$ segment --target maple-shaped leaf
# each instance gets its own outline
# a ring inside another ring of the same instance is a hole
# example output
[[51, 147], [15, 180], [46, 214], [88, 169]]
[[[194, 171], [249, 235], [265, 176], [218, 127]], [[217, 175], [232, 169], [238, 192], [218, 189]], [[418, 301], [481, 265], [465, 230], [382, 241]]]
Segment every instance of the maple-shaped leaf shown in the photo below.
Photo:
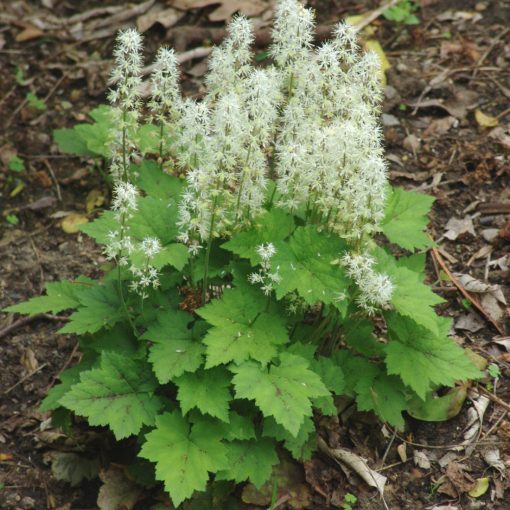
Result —
[[227, 444], [227, 452], [228, 468], [221, 471], [216, 475], [216, 480], [234, 480], [237, 484], [248, 480], [259, 489], [271, 476], [273, 466], [279, 463], [279, 459], [275, 449], [275, 445], [274, 441], [268, 438], [260, 438], [255, 440], [234, 441]]
[[197, 340], [196, 327], [190, 328], [189, 325], [193, 319], [191, 315], [182, 311], [169, 309], [159, 313], [157, 322], [152, 324], [141, 338], [155, 342], [150, 348], [148, 359], [152, 363], [154, 372], [161, 384], [165, 384], [186, 372], [195, 372], [201, 365], [203, 360], [204, 346]]
[[231, 376], [227, 370], [221, 367], [217, 367], [212, 369], [199, 371], [182, 375], [174, 381], [178, 388], [177, 399], [180, 403], [181, 410], [185, 415], [191, 408], [197, 408], [204, 414], [208, 414], [221, 420], [227, 422], [229, 421], [229, 403], [232, 398], [229, 388], [231, 384]]
[[257, 247], [263, 244], [271, 242], [272, 243], [285, 239], [291, 234], [294, 228], [294, 219], [291, 215], [278, 208], [274, 208], [255, 219], [255, 225], [250, 230], [236, 234], [232, 239], [222, 245], [222, 247], [244, 258], [248, 258], [254, 266], [260, 263], [260, 257], [257, 252]]
[[385, 271], [389, 276], [395, 288], [391, 298], [391, 303], [399, 314], [404, 315], [414, 320], [415, 322], [428, 329], [435, 334], [439, 334], [437, 316], [433, 306], [444, 302], [444, 299], [433, 292], [427, 285], [422, 282], [422, 276], [412, 271], [405, 267], [401, 267], [400, 266], [386, 267]]
[[234, 361], [237, 365], [248, 359], [256, 360], [264, 364], [269, 362], [277, 353], [277, 346], [287, 343], [288, 338], [283, 318], [279, 315], [266, 311], [266, 298], [259, 290], [254, 287], [246, 285], [241, 288], [227, 289], [221, 298], [197, 310], [196, 313], [213, 325], [204, 338], [203, 343], [207, 346], [206, 353], [207, 359], [205, 367], [209, 368]]
[[235, 374], [233, 381], [237, 398], [244, 398], [253, 400], [265, 416], [273, 416], [275, 421], [287, 429], [293, 436], [297, 436], [306, 417], [312, 415], [312, 399], [330, 395], [330, 393], [318, 375], [310, 369], [308, 361], [298, 356], [282, 352], [280, 356], [280, 365], [272, 365], [268, 370], [253, 362], [246, 362], [240, 366], [230, 368]]
[[125, 317], [125, 313], [121, 305], [116, 282], [110, 280], [102, 284], [91, 286], [80, 291], [79, 298], [79, 305], [76, 311], [69, 317], [69, 321], [64, 327], [59, 330], [59, 333], [76, 333], [80, 334], [89, 333], [93, 333], [105, 327], [114, 325]]
[[355, 387], [357, 395], [356, 400], [357, 407], [361, 411], [373, 411], [383, 420], [402, 431], [405, 424], [402, 413], [406, 409], [407, 405], [406, 392], [401, 380], [397, 377], [385, 374], [377, 367], [373, 364], [370, 366], [377, 370], [365, 372], [359, 379]]
[[299, 294], [308, 304], [312, 305], [319, 301], [328, 304], [338, 302], [339, 295], [346, 290], [349, 284], [343, 269], [337, 262], [346, 244], [338, 237], [325, 233], [319, 233], [314, 225], [304, 227], [298, 227], [288, 242], [276, 243], [276, 253], [271, 260], [272, 267], [278, 269], [281, 280], [276, 286], [276, 294], [279, 300], [287, 294], [296, 290]]
[[74, 281], [65, 281], [45, 283], [46, 295], [34, 297], [27, 301], [10, 306], [4, 309], [4, 311], [30, 315], [37, 315], [41, 313], [51, 312], [55, 314], [67, 309], [77, 307], [79, 303], [78, 295], [85, 285], [89, 283], [87, 278], [82, 277]]
[[386, 207], [385, 217], [382, 223], [382, 231], [391, 242], [396, 244], [407, 250], [412, 250], [430, 247], [433, 243], [426, 234], [425, 230], [429, 222], [427, 215], [429, 213], [435, 198], [431, 196], [415, 192], [406, 191], [397, 187], [391, 188]]
[[146, 441], [143, 445], [139, 455], [144, 458], [156, 463], [156, 477], [163, 482], [175, 506], [179, 505], [186, 499], [192, 496], [195, 491], [204, 491], [209, 477], [209, 472], [215, 472], [227, 468], [227, 449], [215, 427], [208, 426], [208, 421], [195, 423], [192, 427], [178, 411], [161, 415], [156, 418], [156, 428], [146, 435]]
[[99, 368], [94, 368], [80, 374], [80, 382], [72, 386], [70, 390], [59, 400], [60, 404], [79, 415], [87, 417], [91, 426], [109, 426], [118, 440], [138, 433], [143, 425], [153, 425], [157, 413], [162, 406], [162, 402], [154, 393], [158, 384], [148, 364], [114, 352], [104, 352], [101, 357]]
[[412, 320], [394, 313], [390, 313], [386, 316], [390, 340], [385, 348], [386, 356], [385, 362], [389, 374], [397, 374], [405, 384], [411, 388], [424, 400], [428, 392], [437, 385], [452, 386], [459, 380], [475, 379], [480, 377], [480, 372], [466, 355], [464, 350], [453, 341], [447, 337], [448, 328], [450, 321], [438, 317], [440, 335], [435, 335], [431, 331], [419, 326]]
[[317, 445], [317, 438], [315, 426], [311, 417], [306, 417], [304, 422], [299, 431], [298, 435], [294, 437], [283, 427], [277, 423], [271, 416], [264, 419], [263, 436], [275, 438], [278, 441], [283, 441], [285, 447], [292, 455], [297, 460], [309, 460]]

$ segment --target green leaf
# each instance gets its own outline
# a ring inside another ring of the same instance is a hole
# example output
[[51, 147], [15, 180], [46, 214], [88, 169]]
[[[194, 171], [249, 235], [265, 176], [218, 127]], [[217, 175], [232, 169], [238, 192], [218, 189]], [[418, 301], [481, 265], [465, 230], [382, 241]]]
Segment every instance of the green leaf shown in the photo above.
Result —
[[118, 292], [116, 288], [116, 282], [112, 281], [108, 281], [100, 285], [96, 285], [84, 289], [80, 292], [78, 309], [69, 317], [69, 321], [64, 327], [59, 330], [59, 333], [93, 333], [107, 326], [112, 326], [125, 317], [125, 313], [122, 309]]
[[187, 313], [175, 310], [168, 310], [159, 314], [157, 323], [151, 325], [141, 338], [153, 341], [148, 358], [160, 383], [165, 384], [187, 372], [195, 372], [201, 365], [203, 360], [204, 346], [195, 339], [195, 329], [187, 327], [194, 318]]
[[23, 159], [22, 159], [16, 155], [14, 155], [9, 159], [8, 164], [8, 169], [15, 172], [21, 172], [25, 170], [25, 165]]
[[374, 325], [372, 321], [366, 319], [352, 318], [354, 319], [349, 319], [344, 322], [344, 340], [355, 352], [362, 354], [368, 357], [379, 356], [383, 354], [383, 344], [377, 340], [373, 333]]
[[33, 316], [42, 313], [50, 312], [56, 314], [64, 310], [71, 308], [75, 308], [79, 305], [79, 301], [76, 295], [84, 288], [79, 279], [75, 282], [63, 280], [59, 282], [52, 282], [45, 285], [47, 295], [32, 298], [28, 301], [7, 307], [4, 311], [29, 315]]
[[401, 430], [403, 429], [405, 424], [402, 413], [406, 409], [407, 404], [405, 388], [401, 381], [398, 377], [390, 376], [383, 373], [379, 368], [372, 364], [373, 370], [363, 373], [355, 387], [357, 394], [356, 400], [357, 406], [360, 411], [374, 411], [378, 416], [391, 425]]
[[146, 440], [141, 449], [140, 456], [156, 463], [156, 477], [163, 482], [175, 506], [179, 505], [186, 499], [192, 496], [195, 491], [204, 491], [209, 477], [209, 472], [216, 472], [227, 467], [227, 450], [215, 428], [207, 426], [208, 422], [194, 424], [192, 428], [177, 410], [172, 413], [166, 413], [156, 418], [156, 428], [146, 435]]
[[424, 232], [429, 222], [427, 216], [435, 199], [430, 196], [415, 192], [410, 192], [396, 187], [391, 189], [390, 195], [386, 206], [385, 217], [382, 223], [382, 231], [391, 242], [409, 250], [420, 249], [430, 247], [433, 243]]
[[444, 299], [433, 292], [427, 285], [422, 282], [422, 276], [404, 267], [390, 266], [383, 269], [390, 277], [395, 287], [391, 300], [391, 303], [399, 313], [412, 319], [417, 323], [437, 335], [439, 334], [437, 316], [433, 306], [444, 302]]
[[168, 201], [172, 200], [177, 202], [179, 201], [185, 186], [185, 181], [162, 171], [156, 162], [149, 160], [144, 160], [140, 165], [135, 167], [137, 175], [135, 182], [137, 186], [145, 192], [149, 196]]
[[37, 97], [34, 93], [30, 92], [28, 92], [26, 96], [26, 99], [30, 107], [31, 107], [35, 109], [43, 111], [47, 109], [47, 106], [45, 102], [41, 99]]
[[277, 354], [277, 346], [287, 343], [288, 339], [284, 321], [280, 315], [266, 312], [266, 299], [260, 291], [250, 285], [245, 287], [225, 290], [221, 299], [213, 301], [195, 312], [214, 326], [209, 330], [203, 341], [207, 347], [207, 355], [206, 368], [233, 361], [238, 364], [250, 358], [266, 364]]
[[273, 418], [269, 417], [264, 420], [263, 436], [271, 437], [283, 442], [285, 447], [292, 455], [295, 459], [300, 461], [305, 460], [309, 460], [316, 448], [317, 440], [317, 436], [315, 433], [315, 426], [311, 417], [306, 418], [296, 437], [292, 436], [286, 429], [277, 423]]
[[277, 252], [271, 261], [273, 269], [277, 267], [282, 280], [276, 287], [276, 292], [278, 299], [295, 290], [308, 304], [312, 305], [319, 301], [328, 304], [336, 302], [339, 294], [347, 289], [348, 281], [342, 268], [335, 263], [346, 246], [340, 238], [324, 233], [319, 233], [314, 225], [303, 227], [298, 227], [287, 244], [281, 242], [276, 244]]
[[136, 140], [138, 149], [142, 154], [153, 153], [151, 154], [159, 153], [159, 149], [160, 135], [159, 130], [161, 129], [157, 126], [152, 124], [144, 124], [139, 127], [136, 133]]
[[439, 422], [446, 421], [458, 415], [462, 408], [467, 396], [467, 384], [462, 384], [451, 389], [444, 395], [439, 397], [433, 394], [427, 395], [425, 401], [415, 396], [408, 404], [407, 412], [414, 418], [420, 420], [430, 422]]
[[91, 156], [94, 154], [88, 149], [86, 140], [79, 136], [74, 129], [63, 128], [65, 129], [57, 129], [53, 130], [53, 137], [59, 148], [60, 152], [67, 154], [73, 154], [81, 156]]
[[405, 384], [414, 390], [419, 397], [425, 399], [428, 392], [438, 385], [453, 386], [457, 380], [475, 379], [480, 377], [481, 373], [466, 355], [463, 349], [450, 339], [446, 335], [450, 321], [440, 321], [440, 336], [424, 328], [420, 327], [413, 321], [407, 318], [393, 313], [387, 315], [387, 322], [390, 341], [385, 347], [386, 355], [385, 363], [389, 374], [397, 374]]
[[215, 417], [225, 422], [229, 422], [229, 404], [232, 398], [229, 388], [231, 383], [231, 376], [226, 369], [220, 367], [207, 370], [202, 370], [192, 373], [187, 373], [181, 376], [174, 381], [178, 388], [177, 399], [180, 403], [181, 410], [185, 415], [190, 409], [195, 408], [199, 409], [201, 413]]
[[255, 219], [255, 224], [253, 228], [247, 231], [236, 234], [232, 239], [222, 245], [222, 247], [244, 258], [249, 258], [252, 264], [256, 265], [260, 263], [260, 258], [256, 250], [259, 245], [270, 242], [274, 243], [288, 237], [292, 232], [294, 228], [294, 221], [292, 216], [280, 209], [274, 208]]
[[296, 437], [307, 416], [312, 416], [312, 399], [330, 394], [318, 375], [309, 369], [309, 364], [304, 358], [283, 352], [280, 356], [280, 364], [271, 366], [267, 371], [254, 362], [247, 362], [240, 366], [230, 368], [235, 374], [233, 381], [237, 398], [244, 398], [253, 400], [265, 416], [273, 416], [276, 421]]
[[259, 439], [247, 441], [233, 441], [227, 445], [227, 454], [228, 468], [219, 472], [216, 476], [216, 480], [235, 480], [238, 484], [248, 480], [259, 489], [271, 476], [273, 466], [279, 462], [278, 456], [275, 449], [274, 441], [267, 438], [259, 438]]
[[39, 410], [41, 412], [52, 411], [60, 407], [61, 408], [60, 399], [69, 392], [73, 385], [79, 382], [81, 373], [91, 368], [95, 360], [92, 357], [88, 356], [81, 359], [80, 363], [65, 370], [58, 376], [61, 382], [50, 389], [40, 405]]
[[225, 439], [229, 441], [238, 440], [244, 440], [255, 439], [255, 430], [252, 418], [250, 417], [243, 416], [235, 412], [231, 412], [229, 418], [229, 424], [225, 426]]
[[144, 425], [153, 426], [158, 410], [162, 407], [162, 402], [154, 393], [158, 385], [148, 364], [140, 361], [136, 361], [127, 356], [111, 352], [104, 352], [101, 357], [100, 366], [80, 374], [80, 383], [75, 384], [67, 394], [60, 399], [60, 403], [77, 414], [87, 417], [91, 426], [109, 426], [118, 440], [138, 433]]

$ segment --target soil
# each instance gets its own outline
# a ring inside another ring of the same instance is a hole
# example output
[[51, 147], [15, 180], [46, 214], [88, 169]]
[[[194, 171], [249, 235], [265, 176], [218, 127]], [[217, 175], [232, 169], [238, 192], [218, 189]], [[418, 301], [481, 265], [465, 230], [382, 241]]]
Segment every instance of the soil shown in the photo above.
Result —
[[[510, 2], [502, 1], [421, 0], [420, 24], [409, 26], [379, 18], [371, 26], [390, 63], [383, 118], [392, 183], [436, 196], [429, 232], [440, 248], [428, 254], [428, 281], [448, 302], [438, 308], [443, 315], [471, 320], [469, 329], [455, 328], [455, 339], [501, 369], [498, 380], [487, 379], [471, 389], [457, 417], [442, 423], [428, 423], [409, 418], [406, 432], [398, 435], [371, 416], [346, 408], [337, 421], [321, 420], [321, 435], [332, 446], [342, 446], [367, 459], [370, 466], [388, 477], [383, 499], [350, 471], [346, 473], [326, 455], [318, 453], [300, 469], [302, 497], [293, 502], [283, 498], [278, 508], [340, 508], [347, 492], [358, 496], [357, 509], [415, 510], [429, 508], [508, 509], [510, 464], [510, 353], [503, 319], [488, 320], [487, 307], [481, 314], [449, 280], [441, 261], [457, 279], [467, 274], [483, 282], [500, 286], [508, 300], [510, 224], [510, 31]], [[100, 250], [86, 235], [64, 233], [60, 222], [68, 212], [94, 217], [98, 210], [86, 211], [91, 192], [105, 199], [102, 208], [108, 207], [109, 190], [97, 161], [60, 154], [51, 131], [85, 121], [87, 112], [104, 102], [114, 33], [122, 23], [134, 24], [136, 16], [124, 21], [112, 19], [109, 37], [86, 32], [73, 39], [66, 31], [49, 27], [48, 14], [65, 20], [96, 7], [121, 6], [124, 2], [108, 2], [47, 0], [39, 3], [20, 0], [6, 3], [0, 10], [0, 63], [3, 71], [0, 83], [0, 198], [3, 209], [0, 221], [0, 308], [42, 293], [46, 282], [85, 275], [98, 277], [103, 260]], [[0, 315], [0, 507], [7, 509], [95, 509], [100, 482], [97, 478], [74, 487], [53, 478], [48, 462], [53, 451], [82, 452], [91, 459], [101, 457], [102, 464], [122, 465], [129, 442], [115, 446], [108, 433], [76, 420], [69, 436], [52, 426], [49, 414], [38, 412], [38, 405], [61, 371], [79, 359], [76, 338], [55, 334], [66, 318], [47, 315], [23, 323], [17, 315]], [[185, 11], [177, 24], [166, 29], [156, 23], [144, 33], [148, 61], [161, 43], [177, 43], [181, 52], [198, 45], [192, 36], [187, 41], [183, 27], [221, 31], [223, 22], [210, 22], [211, 6]], [[367, 1], [315, 0], [319, 24], [324, 27], [347, 15], [361, 14], [377, 6]], [[463, 441], [470, 410], [478, 405], [483, 387], [490, 400], [475, 441], [467, 448], [451, 449]], [[185, 63], [184, 88], [191, 93], [200, 92], [204, 65], [201, 59]], [[149, 509], [159, 496], [158, 488], [143, 494], [135, 509]], [[476, 480], [488, 477], [489, 489], [477, 497], [468, 494]], [[44, 100], [45, 109], [34, 108], [26, 99], [28, 91]], [[497, 451], [504, 464], [499, 469], [486, 460], [488, 451]], [[24, 161], [24, 170], [17, 172], [8, 168], [14, 154]], [[464, 221], [450, 236], [452, 217]], [[484, 120], [476, 110], [491, 117]]]

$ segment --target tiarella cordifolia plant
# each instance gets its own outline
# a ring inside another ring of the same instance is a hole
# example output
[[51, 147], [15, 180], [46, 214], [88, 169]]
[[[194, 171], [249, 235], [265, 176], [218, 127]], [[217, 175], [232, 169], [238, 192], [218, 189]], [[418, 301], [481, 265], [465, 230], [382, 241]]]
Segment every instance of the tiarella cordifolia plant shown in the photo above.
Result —
[[[84, 415], [91, 425], [108, 426], [118, 439], [136, 435], [141, 459], [150, 460], [176, 506], [206, 488], [210, 479], [264, 484], [278, 460], [277, 442], [298, 459], [309, 458], [316, 445], [314, 414], [336, 415], [334, 396], [352, 396], [360, 410], [371, 411], [396, 428], [404, 427], [403, 411], [413, 412], [434, 398], [437, 389], [479, 375], [463, 350], [447, 337], [451, 320], [436, 315], [433, 306], [443, 301], [423, 283], [425, 254], [415, 252], [431, 245], [424, 231], [432, 198], [388, 186], [378, 118], [380, 97], [378, 57], [360, 50], [352, 27], [339, 23], [330, 42], [314, 48], [314, 15], [296, 0], [284, 0], [278, 4], [270, 53], [274, 64], [260, 68], [254, 67], [251, 50], [253, 35], [250, 22], [241, 16], [232, 20], [226, 40], [212, 52], [206, 82], [209, 90], [201, 102], [180, 97], [176, 57], [171, 50], [161, 49], [157, 56], [147, 123], [142, 122], [140, 95], [141, 37], [133, 30], [122, 31], [116, 43], [112, 108], [100, 114], [110, 116], [110, 156], [113, 191], [112, 209], [82, 230], [102, 244], [112, 266], [100, 282], [84, 278], [47, 285], [47, 294], [10, 308], [11, 312], [34, 313], [75, 309], [61, 332], [81, 335], [82, 362], [60, 374], [61, 383], [49, 391], [41, 409]], [[372, 237], [380, 232], [381, 247]]]

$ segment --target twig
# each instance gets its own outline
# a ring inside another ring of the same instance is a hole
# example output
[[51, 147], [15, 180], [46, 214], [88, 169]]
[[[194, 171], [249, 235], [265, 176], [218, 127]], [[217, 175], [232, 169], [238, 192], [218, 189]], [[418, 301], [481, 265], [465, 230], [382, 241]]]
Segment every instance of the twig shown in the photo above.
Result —
[[52, 167], [47, 159], [44, 159], [43, 162], [47, 168], [52, 178], [55, 185], [58, 200], [61, 202], [62, 200], [62, 196], [60, 187], [57, 179]]
[[484, 387], [478, 384], [477, 389], [482, 393], [488, 398], [502, 407], [507, 411], [510, 412], [510, 404], [506, 402], [489, 391]]
[[34, 321], [44, 319], [54, 321], [67, 321], [69, 317], [63, 316], [53, 315], [44, 313], [36, 315], [24, 317], [14, 322], [10, 325], [0, 330], [0, 339], [9, 334], [13, 331], [30, 323]]
[[396, 428], [386, 448], [381, 461], [381, 468], [383, 468], [387, 457], [396, 437], [396, 432], [397, 434]]
[[451, 272], [447, 266], [444, 260], [436, 247], [431, 248], [431, 252], [435, 260], [436, 260], [452, 282], [458, 289], [465, 298], [469, 300], [472, 305], [492, 324], [501, 335], [505, 335], [505, 331], [503, 329], [484, 309], [479, 303], [463, 286], [458, 280]]
[[354, 29], [357, 33], [370, 24], [375, 20], [388, 9], [394, 6], [399, 0], [390, 0], [390, 1], [382, 5], [378, 8], [373, 11], [353, 26]]
[[52, 380], [46, 389], [46, 393], [52, 388], [56, 381], [60, 376], [68, 367], [71, 364], [72, 360], [78, 349], [80, 345], [78, 341], [73, 348], [71, 352], [66, 361], [57, 374], [55, 374], [52, 378]]
[[506, 28], [496, 36], [493, 40], [491, 45], [490, 46], [477, 62], [474, 70], [472, 74], [471, 79], [472, 80], [476, 77], [480, 66], [482, 65], [485, 60], [495, 47], [501, 38], [505, 36], [510, 30], [510, 28]]
[[49, 364], [47, 362], [43, 364], [39, 366], [39, 367], [23, 377], [19, 380], [13, 385], [4, 392], [4, 396], [8, 394], [18, 386], [34, 375], [39, 372]]

